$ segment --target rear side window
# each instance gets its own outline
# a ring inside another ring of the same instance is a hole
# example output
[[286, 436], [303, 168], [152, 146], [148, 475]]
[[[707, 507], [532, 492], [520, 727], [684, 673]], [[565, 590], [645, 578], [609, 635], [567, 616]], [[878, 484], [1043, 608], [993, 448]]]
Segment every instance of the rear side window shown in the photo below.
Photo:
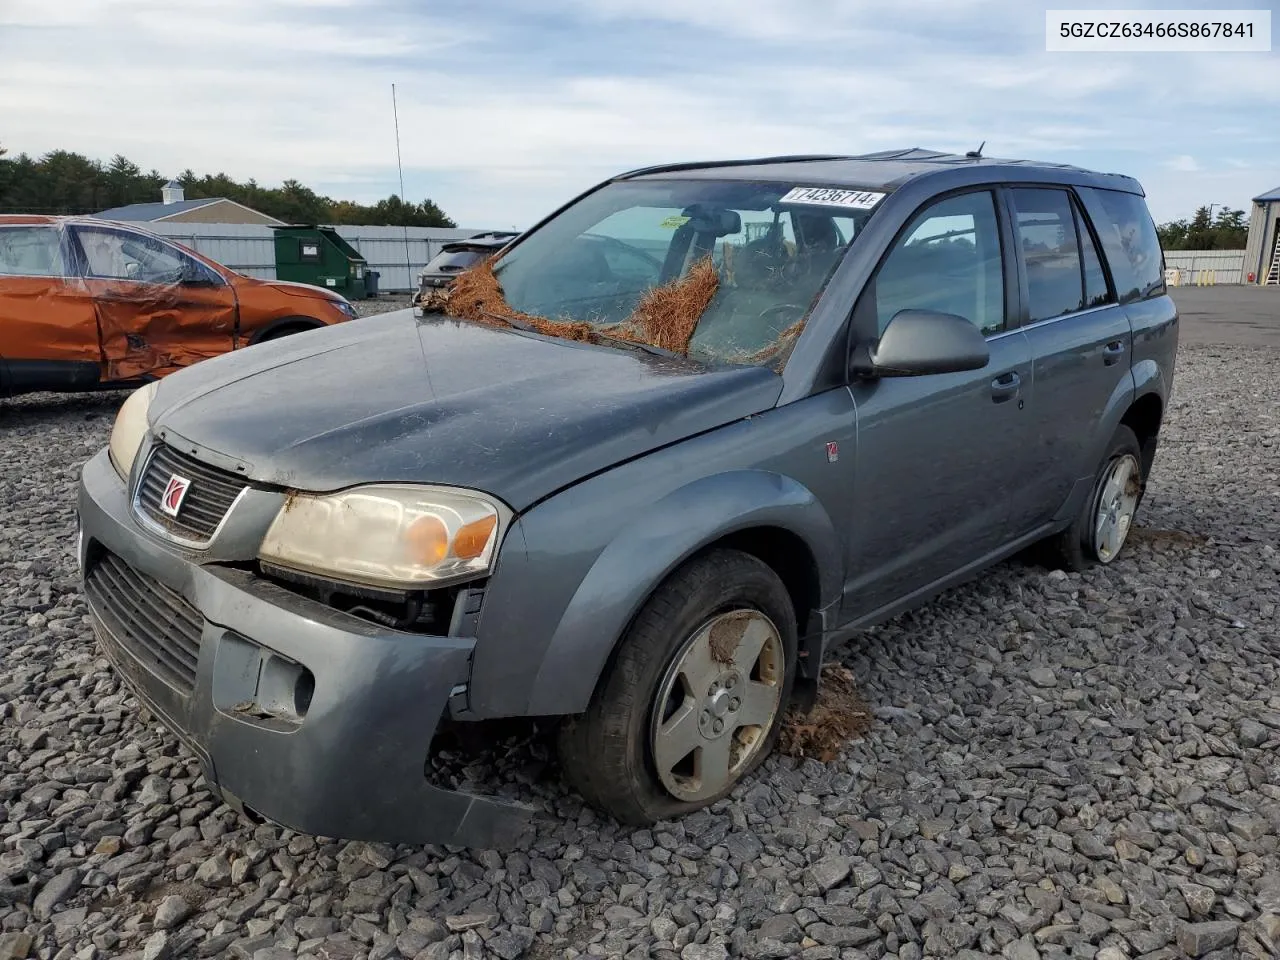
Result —
[[19, 226], [0, 228], [0, 275], [21, 276], [58, 277], [64, 275], [59, 230], [50, 226]]
[[1073, 206], [1069, 194], [1063, 190], [1018, 188], [1011, 191], [1017, 218], [1016, 227], [1027, 276], [1030, 322], [1045, 320], [1083, 309], [1084, 290]]
[[[1106, 215], [1106, 222], [1095, 222], [1098, 229], [1106, 234], [1102, 239], [1110, 261], [1122, 302], [1159, 296], [1165, 293], [1163, 256], [1154, 223], [1143, 199], [1135, 194], [1102, 189], [1096, 189], [1095, 193]], [[1115, 258], [1122, 253], [1126, 260], [1123, 265], [1117, 264]], [[1121, 283], [1121, 276], [1127, 276], [1132, 285]], [[1128, 268], [1120, 271], [1119, 266]]]

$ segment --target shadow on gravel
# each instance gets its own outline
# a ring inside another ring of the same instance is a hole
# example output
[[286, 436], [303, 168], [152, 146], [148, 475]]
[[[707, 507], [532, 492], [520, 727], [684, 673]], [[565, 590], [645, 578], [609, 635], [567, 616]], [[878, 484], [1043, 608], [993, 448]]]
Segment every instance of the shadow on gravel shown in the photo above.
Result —
[[0, 400], [0, 432], [18, 428], [38, 427], [70, 418], [79, 418], [85, 420], [112, 419], [128, 395], [128, 391], [117, 390], [80, 394], [34, 394], [6, 400]]
[[1203, 545], [1208, 542], [1208, 536], [1176, 529], [1163, 529], [1139, 526], [1135, 526], [1130, 533], [1130, 543], [1147, 543], [1157, 548], [1194, 547]]

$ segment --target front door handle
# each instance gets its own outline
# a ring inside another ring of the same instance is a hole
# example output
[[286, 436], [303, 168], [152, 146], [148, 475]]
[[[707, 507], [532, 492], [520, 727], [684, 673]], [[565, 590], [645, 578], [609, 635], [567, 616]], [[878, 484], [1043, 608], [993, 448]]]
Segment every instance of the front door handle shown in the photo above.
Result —
[[1104, 365], [1113, 365], [1119, 361], [1123, 356], [1126, 348], [1123, 340], [1116, 340], [1107, 343], [1103, 349]]
[[1021, 381], [1020, 376], [1015, 372], [1008, 372], [991, 381], [991, 393], [993, 402], [1000, 403], [1007, 401], [1019, 392]]

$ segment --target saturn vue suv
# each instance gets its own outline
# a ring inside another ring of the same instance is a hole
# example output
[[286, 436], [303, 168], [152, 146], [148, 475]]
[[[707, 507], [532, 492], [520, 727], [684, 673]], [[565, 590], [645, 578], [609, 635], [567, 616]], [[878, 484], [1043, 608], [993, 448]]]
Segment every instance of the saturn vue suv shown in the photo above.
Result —
[[496, 718], [544, 718], [558, 729], [561, 774], [586, 800], [624, 823], [649, 824], [710, 805], [737, 788], [772, 750], [787, 713], [813, 703], [825, 654], [835, 645], [1030, 546], [1068, 570], [1114, 563], [1122, 553], [1151, 472], [1174, 375], [1179, 316], [1164, 286], [1162, 252], [1138, 182], [1068, 166], [906, 150], [858, 156], [795, 156], [650, 167], [610, 178], [556, 211], [420, 308], [332, 326], [206, 360], [129, 395], [106, 448], [85, 464], [79, 495], [82, 579], [100, 644], [138, 699], [198, 756], [211, 787], [237, 809], [313, 834], [358, 839], [502, 846], [526, 826], [531, 808], [494, 790], [459, 791], [431, 762], [436, 735]]

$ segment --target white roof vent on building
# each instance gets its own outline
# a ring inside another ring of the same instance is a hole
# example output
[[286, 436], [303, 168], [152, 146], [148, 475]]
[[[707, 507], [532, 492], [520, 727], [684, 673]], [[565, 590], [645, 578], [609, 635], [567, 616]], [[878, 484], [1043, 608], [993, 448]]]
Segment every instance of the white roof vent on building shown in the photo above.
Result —
[[184, 189], [182, 185], [175, 180], [171, 180], [162, 187], [162, 201], [166, 205], [184, 201]]

